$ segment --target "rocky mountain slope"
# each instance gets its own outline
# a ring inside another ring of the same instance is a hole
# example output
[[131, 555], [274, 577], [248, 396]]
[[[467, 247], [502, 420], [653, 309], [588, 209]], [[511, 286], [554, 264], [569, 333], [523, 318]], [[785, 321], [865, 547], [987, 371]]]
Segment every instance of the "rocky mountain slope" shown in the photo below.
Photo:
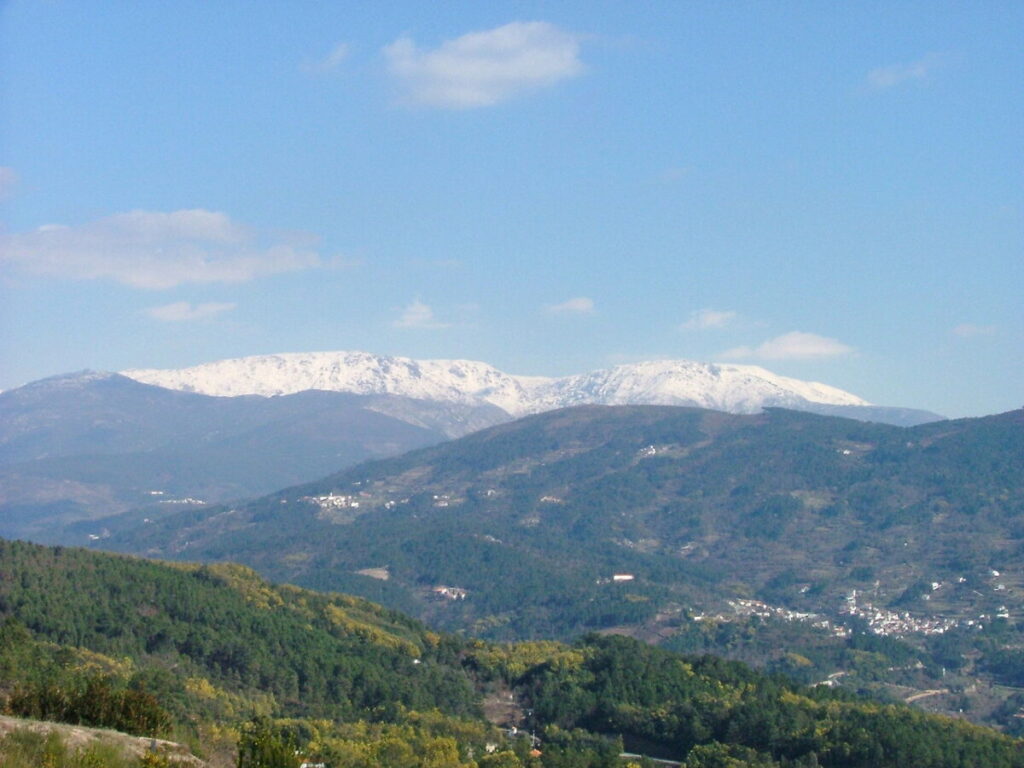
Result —
[[511, 376], [481, 362], [454, 360], [416, 360], [352, 352], [276, 355], [226, 360], [179, 371], [134, 370], [119, 374], [85, 372], [53, 377], [0, 393], [0, 535], [25, 536], [48, 542], [60, 541], [65, 526], [149, 504], [196, 500], [211, 502], [261, 494], [287, 485], [307, 481], [358, 462], [453, 438], [524, 415], [584, 404], [647, 404], [688, 405], [735, 413], [756, 413], [765, 407], [781, 407], [906, 426], [941, 418], [928, 412], [873, 406], [852, 394], [821, 384], [785, 378], [756, 367], [675, 361], [637, 363], [565, 378]]
[[94, 745], [112, 746], [121, 755], [139, 760], [146, 755], [155, 753], [166, 759], [169, 768], [208, 768], [209, 764], [195, 756], [182, 744], [167, 740], [136, 736], [105, 728], [93, 728], [84, 726], [12, 717], [0, 715], [0, 758], [8, 757], [3, 752], [3, 737], [15, 732], [27, 732], [44, 736], [56, 735], [68, 751], [73, 753], [87, 750]]

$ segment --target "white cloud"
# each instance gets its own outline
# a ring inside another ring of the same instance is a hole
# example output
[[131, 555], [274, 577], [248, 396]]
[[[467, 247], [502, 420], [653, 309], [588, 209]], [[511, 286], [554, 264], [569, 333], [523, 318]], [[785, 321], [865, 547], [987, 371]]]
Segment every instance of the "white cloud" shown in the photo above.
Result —
[[725, 327], [737, 319], [736, 311], [721, 311], [708, 308], [693, 311], [688, 320], [679, 326], [681, 331], [717, 329]]
[[435, 318], [432, 308], [418, 299], [416, 299], [404, 308], [399, 318], [392, 323], [393, 327], [401, 328], [430, 330], [447, 328], [451, 325], [440, 321]]
[[897, 64], [874, 69], [867, 74], [867, 81], [870, 86], [877, 89], [884, 89], [893, 87], [909, 81], [925, 79], [941, 62], [941, 57], [936, 54], [930, 54], [914, 62]]
[[303, 64], [303, 69], [310, 74], [327, 74], [336, 71], [344, 61], [349, 58], [351, 51], [350, 46], [346, 43], [339, 43], [325, 56], [319, 59], [308, 61]]
[[19, 180], [18, 174], [12, 167], [6, 166], [0, 166], [0, 202], [8, 200], [14, 195], [14, 191], [18, 184]]
[[146, 309], [145, 313], [154, 319], [166, 322], [178, 322], [191, 321], [210, 318], [236, 308], [236, 303], [203, 303], [194, 306], [188, 302], [182, 301]]
[[953, 334], [961, 338], [972, 338], [982, 336], [990, 336], [995, 334], [997, 329], [995, 325], [981, 325], [966, 323], [957, 326], [952, 329]]
[[810, 333], [792, 331], [764, 342], [755, 348], [744, 346], [731, 349], [721, 354], [721, 358], [753, 358], [766, 360], [809, 359], [819, 359], [845, 356], [853, 353], [853, 348], [834, 339]]
[[265, 276], [315, 267], [321, 263], [318, 254], [308, 247], [308, 235], [295, 241], [261, 242], [251, 230], [234, 222], [226, 214], [196, 209], [171, 212], [135, 211], [113, 215], [78, 227], [47, 225], [30, 232], [0, 237], [0, 260], [31, 273], [69, 279], [111, 279], [132, 287], [146, 289], [165, 289], [188, 283], [223, 283], [242, 282]]
[[587, 297], [575, 297], [558, 304], [545, 306], [545, 312], [552, 314], [574, 314], [578, 315], [593, 314], [595, 310], [595, 305], [593, 300]]
[[410, 37], [401, 37], [383, 49], [391, 74], [400, 80], [410, 100], [427, 106], [457, 109], [490, 106], [530, 90], [544, 87], [581, 74], [584, 68], [579, 58], [579, 37], [546, 22], [514, 22], [490, 30], [474, 32], [444, 42], [435, 50], [420, 50]]

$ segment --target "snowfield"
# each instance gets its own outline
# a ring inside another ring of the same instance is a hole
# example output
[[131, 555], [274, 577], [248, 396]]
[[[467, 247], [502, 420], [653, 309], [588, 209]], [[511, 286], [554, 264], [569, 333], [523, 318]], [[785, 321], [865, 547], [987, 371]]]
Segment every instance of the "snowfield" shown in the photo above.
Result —
[[258, 395], [268, 397], [314, 389], [359, 394], [388, 394], [442, 402], [487, 402], [516, 417], [567, 406], [585, 404], [657, 404], [694, 406], [737, 413], [756, 413], [766, 406], [799, 407], [805, 403], [862, 406], [871, 404], [850, 393], [822, 384], [779, 376], [760, 367], [676, 360], [642, 362], [561, 378], [510, 375], [482, 362], [463, 360], [424, 360], [376, 355], [355, 351], [266, 355], [224, 360], [182, 369], [142, 369], [122, 371], [122, 375], [144, 383], [177, 390], [217, 396]]

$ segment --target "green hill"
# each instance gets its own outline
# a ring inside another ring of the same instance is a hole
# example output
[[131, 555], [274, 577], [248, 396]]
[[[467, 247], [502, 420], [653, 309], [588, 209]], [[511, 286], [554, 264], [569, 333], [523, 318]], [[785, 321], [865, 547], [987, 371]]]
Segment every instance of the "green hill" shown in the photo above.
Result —
[[[531, 417], [393, 459], [374, 462], [240, 506], [184, 513], [141, 525], [131, 515], [116, 522], [120, 530], [101, 544], [153, 556], [241, 560], [270, 577], [321, 589], [344, 589], [400, 608], [447, 629], [498, 639], [570, 637], [582, 631], [616, 628], [684, 650], [729, 653], [813, 681], [843, 671], [837, 679], [860, 688], [886, 684], [890, 695], [908, 698], [926, 690], [942, 690], [921, 704], [1010, 725], [1024, 697], [1002, 685], [1024, 683], [1016, 622], [1024, 606], [1024, 411], [903, 428], [780, 410], [747, 417], [680, 407], [580, 407]], [[864, 635], [887, 642], [885, 653], [858, 647]], [[886, 675], [879, 671], [909, 665], [914, 669]]]
[[[451, 714], [474, 714], [477, 708], [469, 681], [451, 662], [453, 647], [415, 621], [362, 600], [341, 595], [321, 595], [289, 586], [270, 586], [247, 568], [233, 565], [167, 565], [67, 548], [49, 548], [0, 540], [0, 616], [12, 616], [35, 637], [60, 646], [84, 648], [112, 659], [147, 660], [146, 670], [137, 669], [138, 685], [167, 699], [209, 695], [211, 706], [249, 698], [253, 712], [344, 718], [386, 708], [438, 709]], [[6, 635], [9, 650], [20, 644], [13, 630]]]
[[[123, 530], [102, 545], [165, 557], [241, 560], [271, 577], [319, 588], [343, 588], [409, 607], [444, 626], [513, 637], [570, 635], [578, 630], [641, 621], [673, 601], [702, 609], [725, 597], [756, 597], [834, 615], [852, 589], [868, 591], [880, 606], [898, 605], [966, 619], [1007, 609], [1016, 616], [1024, 591], [1020, 514], [1024, 509], [1024, 410], [993, 417], [903, 428], [776, 410], [752, 417], [668, 407], [585, 407], [531, 417], [394, 459], [372, 462], [249, 504], [184, 513], [148, 525], [122, 519]], [[433, 600], [429, 588], [440, 584], [465, 588], [466, 600]], [[357, 575], [358, 570], [386, 568], [387, 582]], [[616, 572], [636, 576], [629, 582], [606, 584]]]
[[[686, 766], [826, 766], [848, 768], [926, 765], [938, 767], [1023, 766], [1022, 742], [986, 729], [820, 687], [809, 688], [708, 656], [680, 656], [627, 638], [590, 636], [570, 646], [552, 642], [499, 645], [430, 632], [417, 622], [358, 599], [269, 584], [244, 567], [175, 565], [78, 550], [0, 541], [0, 701], [9, 714], [106, 727], [189, 742], [213, 766], [297, 766], [300, 761], [321, 762], [334, 768], [421, 766], [425, 768], [597, 768], [623, 765], [623, 750], [674, 760]], [[0, 759], [30, 753], [56, 766], [95, 765], [64, 747], [17, 735], [0, 739]], [[504, 721], [519, 731], [499, 730], [479, 713], [497, 700], [511, 703]], [[138, 757], [139, 765], [165, 765], [159, 752]]]

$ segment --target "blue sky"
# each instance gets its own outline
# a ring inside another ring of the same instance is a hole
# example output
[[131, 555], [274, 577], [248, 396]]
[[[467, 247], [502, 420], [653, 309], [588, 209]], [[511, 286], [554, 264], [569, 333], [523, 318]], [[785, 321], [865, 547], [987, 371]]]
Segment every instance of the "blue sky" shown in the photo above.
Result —
[[927, 408], [952, 416], [991, 414], [1024, 405], [1024, 4], [1017, 2], [723, 3], [719, 2], [167, 3], [9, 0], [0, 17], [0, 389], [70, 370], [184, 366], [221, 358], [277, 352], [350, 349], [415, 357], [481, 359], [513, 374], [561, 375], [657, 357], [740, 362], [841, 387], [880, 404]]

